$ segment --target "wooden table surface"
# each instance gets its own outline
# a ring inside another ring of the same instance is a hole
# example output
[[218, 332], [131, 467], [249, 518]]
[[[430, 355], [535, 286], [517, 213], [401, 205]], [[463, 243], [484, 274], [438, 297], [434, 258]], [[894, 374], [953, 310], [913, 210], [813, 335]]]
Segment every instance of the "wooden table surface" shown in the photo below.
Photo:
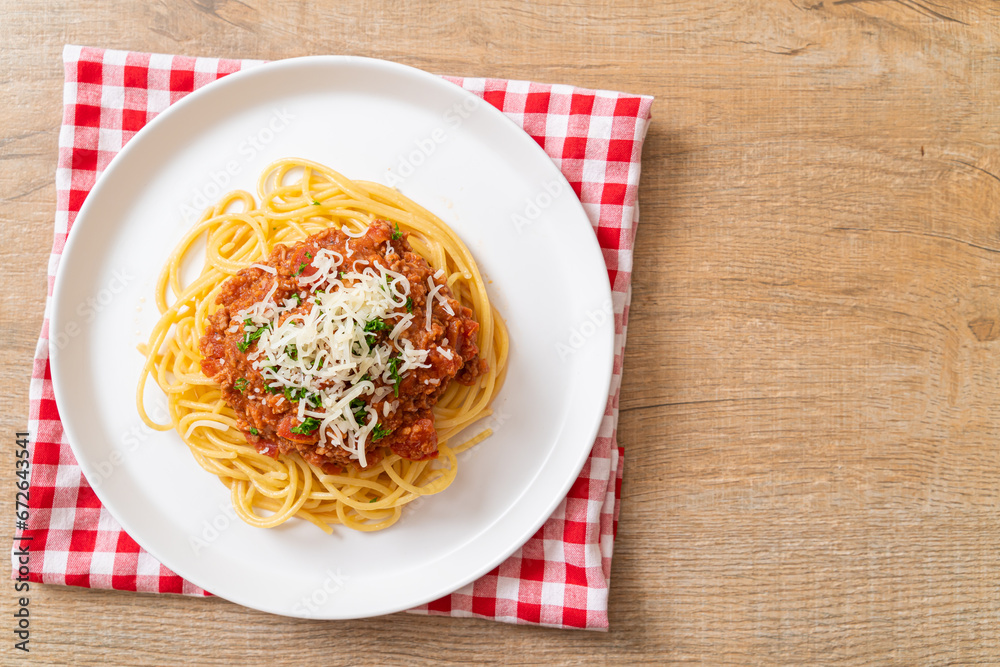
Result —
[[[383, 57], [439, 73], [520, 78], [654, 94], [654, 118], [644, 152], [633, 300], [618, 435], [627, 452], [620, 528], [614, 556], [608, 634], [405, 615], [338, 623], [283, 619], [213, 600], [33, 585], [31, 661], [43, 664], [435, 663], [443, 662], [524, 663], [974, 663], [1000, 660], [1000, 176], [1000, 6], [988, 2], [840, 0], [521, 3], [483, 0], [467, 3], [207, 0], [130, 2], [0, 0], [2, 267], [2, 492], [5, 516], [13, 514], [13, 433], [26, 425], [31, 361], [42, 318], [52, 229], [64, 43], [186, 54], [269, 59], [327, 53]], [[17, 662], [9, 628], [17, 594], [0, 585], [0, 662]], [[12, 518], [1, 521], [4, 546], [10, 544]]]

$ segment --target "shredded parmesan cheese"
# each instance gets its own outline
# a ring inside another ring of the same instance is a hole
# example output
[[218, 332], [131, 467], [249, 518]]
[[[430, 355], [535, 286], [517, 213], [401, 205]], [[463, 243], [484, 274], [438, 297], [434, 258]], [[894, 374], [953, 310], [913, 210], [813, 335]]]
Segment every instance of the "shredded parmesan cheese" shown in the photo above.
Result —
[[270, 266], [255, 263], [250, 265], [250, 268], [255, 268], [260, 269], [273, 275], [277, 275], [277, 272], [275, 268]]
[[[413, 368], [427, 367], [428, 350], [416, 349], [410, 340], [400, 337], [415, 319], [413, 315], [403, 312], [410, 294], [410, 282], [401, 274], [363, 260], [354, 261], [350, 271], [342, 271], [345, 258], [329, 250], [319, 250], [311, 262], [314, 271], [298, 280], [299, 285], [310, 289], [299, 293], [300, 300], [284, 299], [280, 305], [273, 302], [274, 287], [263, 301], [239, 313], [246, 331], [257, 335], [255, 352], [248, 356], [273, 392], [278, 392], [278, 406], [289, 396], [297, 403], [297, 416], [300, 424], [311, 418], [318, 424], [319, 448], [331, 444], [342, 448], [362, 465], [366, 465], [365, 447], [381, 415], [366, 402], [360, 424], [352, 401], [368, 397], [374, 403], [392, 393], [392, 385]], [[397, 408], [387, 402], [381, 410], [384, 417]], [[376, 389], [373, 379], [380, 379], [383, 385]]]

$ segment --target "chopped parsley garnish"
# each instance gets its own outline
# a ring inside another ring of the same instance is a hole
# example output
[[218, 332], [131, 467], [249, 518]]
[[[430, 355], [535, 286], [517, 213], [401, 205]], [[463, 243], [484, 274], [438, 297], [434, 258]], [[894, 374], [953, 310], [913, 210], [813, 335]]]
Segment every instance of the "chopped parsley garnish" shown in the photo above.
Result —
[[360, 425], [365, 425], [367, 421], [367, 413], [366, 409], [367, 405], [364, 400], [359, 397], [354, 399], [350, 402], [350, 407], [353, 413], [356, 422]]
[[314, 407], [318, 407], [322, 406], [322, 398], [319, 394], [315, 393], [311, 393], [307, 395], [307, 399]]
[[379, 500], [377, 497], [373, 497], [369, 502], [370, 503], [374, 503], [378, 501]]
[[373, 341], [377, 338], [379, 332], [386, 331], [390, 331], [393, 327], [380, 318], [376, 318], [367, 322], [364, 328], [366, 335], [367, 342], [371, 345]]
[[392, 240], [397, 240], [402, 238], [402, 234], [397, 223], [394, 222], [394, 227], [395, 231], [391, 235]]
[[251, 434], [256, 436], [259, 435], [259, 430], [254, 427], [250, 427], [249, 430]]
[[[250, 332], [250, 331], [245, 332], [243, 340], [237, 344], [239, 351], [246, 352], [249, 347], [260, 338], [263, 333], [271, 328], [271, 323], [266, 324], [266, 325], [259, 327], [254, 331]], [[252, 322], [249, 318], [244, 321], [244, 327], [253, 326]]]
[[413, 309], [413, 302], [412, 297], [407, 297], [406, 305], [406, 309], [408, 313], [412, 313]]
[[309, 434], [315, 431], [319, 426], [320, 422], [312, 417], [306, 417], [306, 419], [297, 426], [291, 429], [291, 433], [302, 434]]
[[303, 387], [284, 387], [284, 395], [287, 400], [291, 402], [297, 402], [308, 396], [309, 392]]
[[310, 251], [306, 251], [305, 256], [308, 259], [312, 259], [313, 257], [313, 256]]
[[401, 358], [397, 356], [389, 358], [388, 367], [390, 373], [390, 377], [394, 384], [393, 393], [394, 391], [394, 396], [398, 397], [401, 378], [398, 371], [399, 366], [401, 362]]
[[377, 332], [391, 330], [391, 326], [380, 318], [376, 317], [376, 318], [367, 322], [364, 328], [364, 332]]
[[313, 200], [312, 203], [312, 205], [316, 205], [317, 206], [321, 205], [319, 201]]
[[242, 378], [237, 379], [234, 384], [234, 388], [241, 392], [241, 393], [245, 393], [246, 389], [247, 389], [249, 384], [246, 378], [240, 377]]
[[299, 293], [293, 293], [290, 298], [290, 300], [294, 300], [297, 306], [301, 303], [301, 297]]
[[392, 433], [392, 431], [383, 427], [381, 423], [380, 423], [375, 426], [371, 432], [372, 442], [376, 442], [384, 438]]
[[298, 276], [302, 274], [305, 269], [307, 265], [304, 261], [303, 263], [300, 263], [298, 270], [292, 275], [297, 276]]
[[297, 346], [294, 344], [290, 344], [285, 347], [285, 353], [292, 361], [297, 361]]
[[[265, 380], [264, 388], [267, 393], [276, 394], [280, 394], [283, 390], [282, 386], [273, 386], [266, 383], [270, 380], [266, 376], [262, 378]], [[264, 370], [269, 370], [273, 375], [277, 376], [277, 370], [275, 366], [264, 367], [263, 371]]]

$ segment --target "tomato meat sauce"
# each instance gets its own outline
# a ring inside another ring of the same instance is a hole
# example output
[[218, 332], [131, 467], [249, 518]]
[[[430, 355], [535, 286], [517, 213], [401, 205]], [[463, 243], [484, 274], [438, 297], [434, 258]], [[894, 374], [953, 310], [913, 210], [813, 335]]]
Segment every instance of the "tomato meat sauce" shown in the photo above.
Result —
[[[363, 396], [365, 407], [372, 407], [378, 415], [378, 437], [368, 437], [364, 447], [368, 467], [380, 461], [386, 449], [410, 460], [426, 460], [438, 456], [438, 441], [432, 410], [452, 380], [470, 386], [489, 369], [476, 344], [479, 325], [469, 308], [462, 306], [424, 258], [413, 251], [406, 236], [382, 220], [375, 220], [361, 237], [350, 237], [333, 227], [293, 245], [279, 244], [259, 265], [270, 267], [277, 273], [253, 266], [241, 270], [223, 284], [200, 345], [202, 373], [220, 384], [224, 400], [236, 413], [238, 427], [257, 451], [275, 457], [280, 453], [298, 452], [305, 460], [332, 474], [342, 471], [345, 465], [362, 466], [328, 431], [325, 444], [320, 444], [319, 429], [301, 433], [298, 400], [294, 393], [278, 393], [247, 356], [254, 354], [256, 342], [249, 342], [241, 312], [264, 300], [277, 282], [272, 298], [277, 304], [286, 299], [298, 299], [302, 304], [290, 312], [304, 312], [317, 306], [310, 298], [313, 288], [301, 286], [299, 278], [310, 276], [315, 270], [310, 261], [323, 248], [349, 258], [346, 264], [377, 263], [406, 277], [410, 284], [409, 301], [399, 312], [413, 312], [414, 318], [398, 337], [409, 340], [416, 349], [427, 351], [425, 367], [412, 368], [400, 375], [387, 394], [377, 400], [373, 395]], [[428, 281], [439, 287], [436, 297], [431, 294], [432, 312], [430, 329], [426, 328], [426, 304], [431, 289]], [[376, 388], [387, 385], [380, 377], [373, 380]]]

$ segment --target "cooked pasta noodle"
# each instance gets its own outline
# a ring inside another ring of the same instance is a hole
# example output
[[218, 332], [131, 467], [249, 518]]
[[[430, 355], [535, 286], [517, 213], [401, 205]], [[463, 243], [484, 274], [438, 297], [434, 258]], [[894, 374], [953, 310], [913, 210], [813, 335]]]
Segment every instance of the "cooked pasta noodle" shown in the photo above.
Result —
[[[489, 300], [483, 279], [467, 247], [442, 220], [396, 191], [374, 182], [354, 181], [320, 164], [300, 159], [284, 159], [271, 164], [258, 181], [259, 205], [248, 191], [232, 191], [207, 210], [171, 253], [156, 284], [156, 301], [161, 317], [140, 351], [147, 357], [137, 388], [137, 409], [144, 422], [156, 430], [176, 430], [202, 468], [216, 475], [230, 490], [232, 503], [241, 519], [254, 526], [275, 527], [294, 517], [306, 519], [329, 533], [337, 523], [362, 532], [384, 529], [399, 520], [403, 507], [417, 498], [441, 492], [451, 484], [458, 470], [456, 455], [490, 436], [489, 428], [454, 445], [453, 440], [469, 426], [491, 414], [490, 405], [503, 383], [508, 351], [506, 327]], [[292, 245], [333, 226], [351, 237], [360, 236], [376, 220], [385, 220], [407, 233], [410, 246], [440, 275], [456, 300], [471, 309], [479, 326], [476, 343], [489, 369], [469, 387], [452, 381], [433, 408], [439, 455], [433, 460], [412, 461], [386, 450], [380, 461], [367, 467], [347, 466], [338, 474], [331, 474], [293, 451], [270, 456], [251, 445], [237, 423], [238, 415], [224, 398], [221, 385], [203, 373], [200, 343], [226, 280], [251, 265], [264, 261], [278, 244]], [[152, 421], [144, 406], [145, 387], [150, 376], [167, 396], [170, 423], [160, 424]], [[182, 281], [182, 266], [201, 251], [201, 239], [205, 239], [203, 270], [191, 283]]]

